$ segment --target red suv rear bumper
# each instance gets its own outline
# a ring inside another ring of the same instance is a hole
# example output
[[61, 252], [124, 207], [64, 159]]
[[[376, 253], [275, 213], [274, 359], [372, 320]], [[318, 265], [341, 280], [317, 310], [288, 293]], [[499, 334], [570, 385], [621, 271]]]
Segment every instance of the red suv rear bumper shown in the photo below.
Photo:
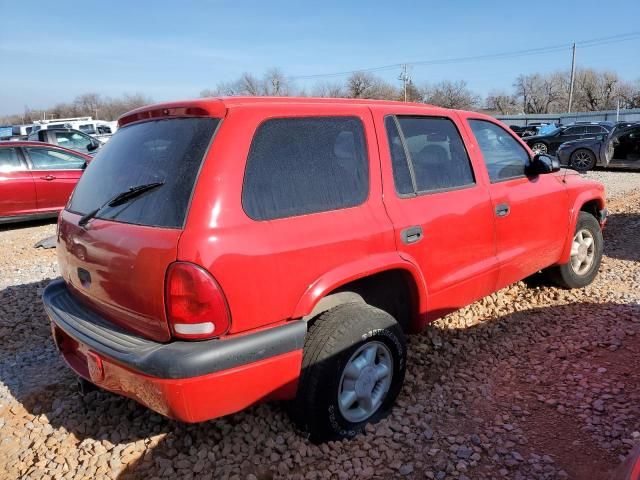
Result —
[[198, 422], [234, 413], [260, 401], [292, 398], [295, 394], [301, 366], [302, 350], [306, 328], [304, 322], [292, 322], [255, 333], [219, 340], [196, 342], [174, 342], [163, 344], [132, 335], [111, 324], [73, 298], [63, 281], [55, 281], [46, 288], [42, 299], [51, 322], [54, 340], [65, 361], [80, 376], [106, 390], [132, 398], [158, 413], [186, 422]]

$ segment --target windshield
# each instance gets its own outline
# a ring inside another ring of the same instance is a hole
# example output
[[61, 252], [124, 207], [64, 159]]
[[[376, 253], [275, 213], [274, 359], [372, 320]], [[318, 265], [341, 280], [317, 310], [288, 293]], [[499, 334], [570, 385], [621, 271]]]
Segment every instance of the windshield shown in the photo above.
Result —
[[545, 133], [545, 135], [550, 135], [548, 136], [556, 135], [562, 131], [564, 129], [560, 128], [556, 128], [550, 131]]
[[164, 187], [147, 191], [130, 201], [100, 211], [95, 217], [98, 218], [142, 225], [182, 228], [197, 174], [219, 119], [207, 118], [175, 118], [139, 123], [123, 127], [103, 146], [89, 165], [77, 185], [68, 207], [69, 211], [84, 215], [98, 208], [119, 193], [136, 186], [162, 182]]

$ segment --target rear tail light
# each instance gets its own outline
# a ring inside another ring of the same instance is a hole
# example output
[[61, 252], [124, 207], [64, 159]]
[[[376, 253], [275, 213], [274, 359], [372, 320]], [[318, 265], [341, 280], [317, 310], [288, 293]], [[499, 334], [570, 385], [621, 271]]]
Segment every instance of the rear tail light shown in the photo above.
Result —
[[222, 290], [215, 280], [207, 271], [196, 265], [184, 262], [177, 262], [170, 265], [167, 274], [165, 285], [165, 298], [167, 319], [174, 337], [182, 339], [196, 340], [217, 337], [227, 332], [230, 326], [230, 316], [228, 306]]

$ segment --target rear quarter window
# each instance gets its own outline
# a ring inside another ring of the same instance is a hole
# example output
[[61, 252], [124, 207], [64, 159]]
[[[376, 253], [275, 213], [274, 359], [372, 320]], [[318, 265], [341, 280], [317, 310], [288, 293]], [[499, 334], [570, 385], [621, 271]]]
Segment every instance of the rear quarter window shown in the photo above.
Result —
[[174, 118], [133, 124], [122, 128], [101, 148], [80, 179], [67, 209], [83, 215], [105, 204], [117, 194], [136, 186], [157, 182], [165, 182], [160, 188], [154, 189], [119, 206], [106, 208], [100, 212], [97, 218], [141, 225], [178, 228], [183, 226], [197, 175], [219, 120], [212, 118]]
[[267, 220], [302, 215], [357, 206], [367, 199], [369, 187], [369, 172], [363, 123], [356, 117], [304, 117], [300, 118], [283, 118], [267, 120], [259, 126], [253, 139], [247, 161], [242, 194], [243, 207], [248, 216], [255, 220]]

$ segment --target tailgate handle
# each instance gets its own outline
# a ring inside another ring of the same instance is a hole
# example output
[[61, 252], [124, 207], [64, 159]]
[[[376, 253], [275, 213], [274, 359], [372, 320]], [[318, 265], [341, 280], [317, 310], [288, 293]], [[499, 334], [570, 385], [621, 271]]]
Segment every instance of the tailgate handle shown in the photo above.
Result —
[[410, 244], [415, 243], [422, 239], [423, 235], [423, 230], [421, 226], [413, 226], [402, 230], [401, 235], [402, 241], [406, 244]]
[[51, 181], [56, 179], [56, 177], [52, 175], [47, 175], [39, 178], [47, 181]]

